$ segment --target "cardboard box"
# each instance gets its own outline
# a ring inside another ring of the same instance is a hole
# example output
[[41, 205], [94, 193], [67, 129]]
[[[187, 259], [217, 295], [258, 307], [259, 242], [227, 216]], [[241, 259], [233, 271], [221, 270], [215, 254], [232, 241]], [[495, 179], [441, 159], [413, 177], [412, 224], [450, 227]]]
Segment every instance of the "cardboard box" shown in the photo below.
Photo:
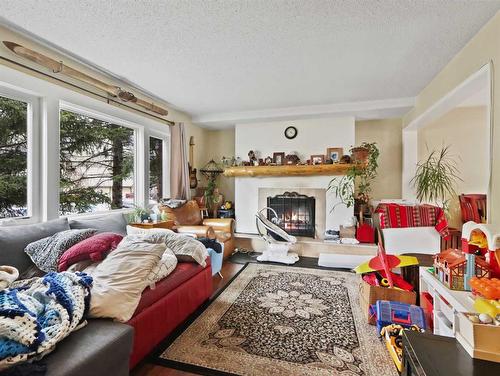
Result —
[[416, 293], [397, 289], [394, 289], [377, 286], [372, 286], [364, 281], [361, 281], [359, 290], [360, 306], [369, 324], [374, 325], [376, 324], [376, 318], [370, 315], [369, 309], [370, 305], [375, 304], [377, 300], [383, 300], [394, 301], [411, 304], [416, 304]]
[[489, 325], [478, 323], [474, 323], [468, 319], [469, 313], [457, 313], [458, 323], [455, 335], [457, 339], [464, 349], [468, 352], [470, 356], [474, 358], [496, 362], [500, 362], [500, 326]]
[[347, 227], [341, 225], [340, 228], [340, 238], [355, 238], [356, 231], [356, 227], [355, 226]]

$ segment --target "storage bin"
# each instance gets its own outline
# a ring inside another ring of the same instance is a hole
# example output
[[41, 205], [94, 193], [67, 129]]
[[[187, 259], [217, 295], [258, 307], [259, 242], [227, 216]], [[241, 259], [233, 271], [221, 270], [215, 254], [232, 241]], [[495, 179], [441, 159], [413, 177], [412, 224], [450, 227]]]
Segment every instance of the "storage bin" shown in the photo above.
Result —
[[364, 281], [361, 281], [359, 289], [360, 304], [364, 314], [369, 324], [374, 325], [376, 324], [376, 318], [372, 315], [370, 315], [369, 308], [379, 300], [385, 300], [405, 303], [412, 304], [416, 304], [416, 293], [408, 291], [396, 289], [370, 285]]
[[457, 327], [455, 333], [456, 338], [468, 353], [473, 357], [479, 359], [497, 362], [500, 362], [500, 328], [499, 326], [474, 323], [467, 317], [473, 313], [457, 313]]

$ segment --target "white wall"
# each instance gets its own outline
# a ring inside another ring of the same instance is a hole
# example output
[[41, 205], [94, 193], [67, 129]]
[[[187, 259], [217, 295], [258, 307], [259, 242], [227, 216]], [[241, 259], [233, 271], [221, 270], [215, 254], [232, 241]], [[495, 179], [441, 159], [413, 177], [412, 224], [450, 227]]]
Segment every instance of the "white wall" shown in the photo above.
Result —
[[[273, 152], [284, 152], [287, 154], [293, 151], [297, 152], [301, 160], [307, 160], [312, 154], [326, 154], [327, 147], [343, 147], [346, 154], [355, 141], [354, 118], [350, 117], [346, 118], [332, 118], [310, 119], [262, 123], [240, 124], [236, 124], [235, 139], [235, 154], [244, 160], [248, 160], [247, 154], [250, 149], [259, 152], [261, 158], [268, 156], [272, 156]], [[298, 134], [296, 138], [292, 140], [288, 140], [284, 135], [284, 130], [289, 126], [295, 126], [298, 130]]]
[[[248, 160], [247, 154], [249, 150], [255, 150], [263, 159], [267, 156], [272, 156], [273, 152], [284, 152], [288, 154], [295, 150], [302, 160], [307, 160], [312, 154], [326, 154], [327, 147], [344, 147], [344, 153], [348, 153], [349, 148], [355, 144], [355, 122], [353, 117], [347, 118], [332, 118], [310, 119], [263, 123], [241, 124], [236, 125], [235, 136], [235, 154], [245, 160]], [[235, 206], [238, 232], [256, 233], [254, 216], [258, 209], [258, 188], [265, 188], [321, 188], [326, 189], [331, 178], [327, 176], [310, 176], [306, 177], [287, 177], [235, 178]], [[333, 213], [329, 210], [338, 202], [335, 196], [327, 194], [326, 223], [327, 228], [341, 224], [352, 215], [352, 208], [348, 209], [339, 204]], [[292, 125], [298, 129], [298, 135], [294, 140], [288, 140], [284, 135], [284, 129]]]

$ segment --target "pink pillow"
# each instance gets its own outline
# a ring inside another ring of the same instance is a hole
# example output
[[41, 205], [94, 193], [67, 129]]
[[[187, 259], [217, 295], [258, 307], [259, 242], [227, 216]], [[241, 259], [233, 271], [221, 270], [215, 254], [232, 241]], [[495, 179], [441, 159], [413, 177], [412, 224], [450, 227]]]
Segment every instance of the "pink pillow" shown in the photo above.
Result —
[[58, 271], [66, 271], [71, 265], [84, 260], [91, 260], [94, 262], [103, 260], [107, 254], [116, 248], [123, 238], [123, 236], [115, 233], [106, 232], [95, 235], [76, 244], [63, 253], [58, 262]]

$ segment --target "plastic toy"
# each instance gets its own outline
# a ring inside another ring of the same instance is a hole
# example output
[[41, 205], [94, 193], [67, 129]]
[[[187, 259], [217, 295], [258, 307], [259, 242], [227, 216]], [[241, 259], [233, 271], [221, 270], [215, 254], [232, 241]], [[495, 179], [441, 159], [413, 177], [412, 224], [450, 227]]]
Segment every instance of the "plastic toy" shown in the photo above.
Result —
[[[386, 346], [399, 372], [402, 372], [402, 355], [403, 351], [402, 332], [405, 328], [400, 325], [391, 324], [382, 328], [380, 335], [384, 338]], [[408, 329], [415, 331], [423, 331], [417, 326], [413, 325]]]
[[476, 298], [475, 302], [474, 303], [474, 308], [477, 312], [481, 314], [482, 313], [488, 314], [489, 316], [493, 318], [498, 317], [496, 316], [500, 314], [500, 301], [496, 300], [488, 300], [481, 298]]
[[468, 263], [473, 262], [474, 267], [468, 272], [474, 272], [476, 277], [490, 277], [490, 267], [483, 257], [472, 255], [467, 255], [457, 249], [449, 249], [434, 255], [434, 272], [437, 279], [439, 280], [449, 288], [455, 290], [464, 290], [466, 286], [465, 281], [467, 277]]
[[497, 278], [480, 278], [472, 277], [469, 282], [474, 292], [478, 294], [487, 299], [500, 299], [500, 280]]
[[379, 333], [383, 327], [392, 324], [397, 324], [407, 328], [416, 325], [422, 329], [426, 328], [424, 312], [422, 308], [418, 306], [405, 303], [381, 300], [376, 302], [376, 316], [377, 318], [376, 323]]
[[489, 224], [479, 224], [470, 220], [462, 226], [462, 250], [466, 253], [484, 256], [485, 260], [490, 265], [490, 272], [492, 277], [500, 277], [500, 228], [497, 226]]
[[[370, 273], [363, 275], [362, 279], [367, 283], [373, 286], [389, 287], [389, 282], [384, 271]], [[413, 291], [413, 285], [404, 280], [400, 275], [390, 272], [394, 284], [394, 288], [397, 288], [408, 291]]]
[[381, 243], [379, 241], [378, 248], [378, 252], [377, 256], [362, 264], [357, 266], [354, 270], [357, 273], [365, 273], [377, 271], [385, 271], [385, 277], [388, 281], [389, 287], [394, 287], [394, 282], [392, 276], [391, 269], [398, 267], [408, 266], [413, 265], [418, 265], [418, 261], [416, 257], [410, 256], [405, 256], [387, 255]]

